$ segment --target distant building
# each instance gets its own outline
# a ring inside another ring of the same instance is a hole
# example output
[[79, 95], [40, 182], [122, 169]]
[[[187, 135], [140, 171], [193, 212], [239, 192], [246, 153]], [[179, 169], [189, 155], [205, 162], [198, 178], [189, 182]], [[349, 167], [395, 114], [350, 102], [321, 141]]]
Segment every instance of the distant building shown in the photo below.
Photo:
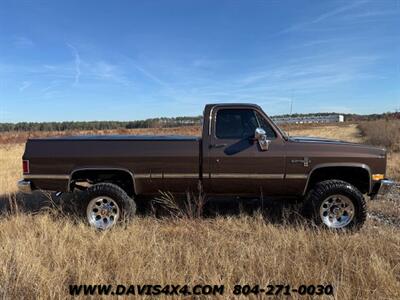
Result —
[[289, 116], [281, 117], [272, 117], [272, 119], [275, 123], [279, 124], [292, 123], [296, 124], [317, 123], [337, 123], [344, 122], [344, 115], [334, 114], [332, 115], [312, 115], [293, 117]]

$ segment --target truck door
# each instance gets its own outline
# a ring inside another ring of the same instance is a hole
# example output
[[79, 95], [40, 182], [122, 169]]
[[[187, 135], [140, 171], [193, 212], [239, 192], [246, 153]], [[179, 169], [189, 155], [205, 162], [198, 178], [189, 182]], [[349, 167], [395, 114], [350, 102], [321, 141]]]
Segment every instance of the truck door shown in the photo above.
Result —
[[[254, 108], [238, 107], [230, 107], [224, 106], [213, 110], [211, 117], [209, 143], [210, 141], [209, 150], [207, 154], [210, 188], [211, 192], [216, 194], [253, 195], [280, 195], [283, 191], [284, 167], [284, 142], [282, 138], [278, 138], [278, 135], [265, 116], [262, 111]], [[270, 142], [268, 150], [263, 151], [257, 141], [254, 140], [255, 128], [263, 128], [267, 134], [267, 137]]]

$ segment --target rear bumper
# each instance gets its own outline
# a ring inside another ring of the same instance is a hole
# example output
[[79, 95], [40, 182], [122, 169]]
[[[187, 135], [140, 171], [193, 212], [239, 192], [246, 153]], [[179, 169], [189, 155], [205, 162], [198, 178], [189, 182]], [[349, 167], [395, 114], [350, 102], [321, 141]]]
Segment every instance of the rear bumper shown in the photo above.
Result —
[[19, 191], [25, 193], [31, 193], [32, 191], [32, 185], [30, 181], [23, 179], [21, 180], [19, 180], [17, 184]]

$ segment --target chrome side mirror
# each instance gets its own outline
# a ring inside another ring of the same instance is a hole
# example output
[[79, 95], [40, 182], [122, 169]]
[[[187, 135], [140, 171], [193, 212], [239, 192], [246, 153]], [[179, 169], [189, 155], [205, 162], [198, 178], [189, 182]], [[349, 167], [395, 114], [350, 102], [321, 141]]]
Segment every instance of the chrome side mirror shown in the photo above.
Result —
[[259, 144], [262, 151], [266, 151], [269, 149], [269, 145], [271, 141], [267, 139], [267, 136], [265, 130], [261, 128], [256, 128], [255, 131], [254, 139], [258, 141]]

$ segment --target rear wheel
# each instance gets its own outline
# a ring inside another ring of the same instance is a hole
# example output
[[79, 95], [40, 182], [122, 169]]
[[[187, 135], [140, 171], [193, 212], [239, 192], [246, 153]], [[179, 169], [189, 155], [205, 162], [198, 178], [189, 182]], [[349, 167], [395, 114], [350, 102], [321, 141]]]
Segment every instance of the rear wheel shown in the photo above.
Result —
[[319, 183], [309, 192], [305, 200], [303, 211], [306, 217], [312, 219], [314, 223], [323, 227], [336, 230], [347, 229], [360, 229], [365, 222], [367, 214], [366, 203], [364, 198], [357, 188], [346, 182], [338, 180], [328, 180]]
[[92, 186], [84, 191], [81, 199], [87, 222], [93, 227], [97, 229], [104, 230], [112, 228], [116, 224], [133, 218], [136, 212], [136, 205], [133, 199], [128, 196], [125, 191], [118, 186], [110, 183], [100, 183]]

